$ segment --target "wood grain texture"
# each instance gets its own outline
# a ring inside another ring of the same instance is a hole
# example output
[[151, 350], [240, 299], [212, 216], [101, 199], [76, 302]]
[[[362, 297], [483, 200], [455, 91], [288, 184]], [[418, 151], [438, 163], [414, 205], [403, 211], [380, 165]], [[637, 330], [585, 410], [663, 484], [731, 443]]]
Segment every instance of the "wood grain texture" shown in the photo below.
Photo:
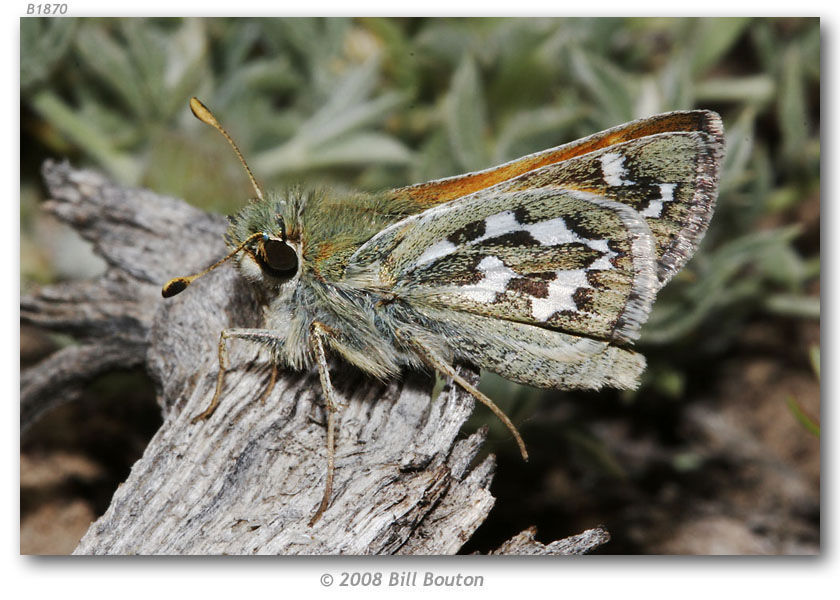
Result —
[[[21, 375], [21, 422], [23, 429], [59, 402], [72, 400], [86, 380], [114, 368], [144, 365], [155, 384], [164, 421], [106, 511], [85, 534], [75, 554], [454, 554], [486, 518], [495, 501], [488, 490], [494, 472], [494, 456], [475, 461], [485, 437], [484, 429], [465, 435], [459, 431], [473, 409], [473, 398], [450, 384], [432, 398], [433, 379], [422, 373], [408, 373], [403, 381], [380, 384], [339, 363], [331, 364], [336, 389], [345, 404], [339, 414], [335, 487], [331, 505], [315, 527], [306, 526], [320, 500], [325, 478], [325, 415], [316, 373], [282, 372], [270, 396], [260, 403], [272, 367], [256, 347], [242, 342], [229, 344], [231, 362], [219, 410], [207, 421], [192, 426], [189, 419], [207, 405], [215, 387], [218, 333], [227, 326], [254, 327], [261, 321], [261, 297], [229, 267], [218, 269], [175, 298], [163, 301], [159, 286], [173, 276], [195, 272], [223, 253], [224, 218], [203, 213], [178, 200], [113, 184], [95, 172], [74, 170], [65, 163], [47, 162], [43, 172], [52, 198], [45, 208], [76, 229], [107, 262], [107, 271], [99, 280], [51, 286], [21, 300], [22, 321], [73, 335], [80, 343], [60, 351]], [[605, 531], [599, 537], [586, 533], [546, 545], [533, 541], [533, 532], [521, 532], [496, 553], [547, 554], [588, 552], [609, 538]], [[460, 366], [462, 375], [476, 382], [476, 372]]]

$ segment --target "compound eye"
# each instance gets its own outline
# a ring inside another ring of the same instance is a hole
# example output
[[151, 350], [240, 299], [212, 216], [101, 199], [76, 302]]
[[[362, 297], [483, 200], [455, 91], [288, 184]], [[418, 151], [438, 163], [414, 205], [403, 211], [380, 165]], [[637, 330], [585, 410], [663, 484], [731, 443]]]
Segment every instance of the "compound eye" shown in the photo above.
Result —
[[257, 259], [262, 269], [271, 275], [278, 278], [288, 278], [294, 276], [298, 267], [298, 258], [293, 248], [281, 240], [269, 239], [261, 242], [259, 251], [257, 253]]

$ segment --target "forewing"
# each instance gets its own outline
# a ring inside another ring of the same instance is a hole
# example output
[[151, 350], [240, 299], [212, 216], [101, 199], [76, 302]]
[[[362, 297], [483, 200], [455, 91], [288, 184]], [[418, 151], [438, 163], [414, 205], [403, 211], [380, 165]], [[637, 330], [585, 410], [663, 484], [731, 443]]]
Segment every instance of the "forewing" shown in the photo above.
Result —
[[589, 192], [626, 204], [639, 212], [646, 220], [655, 239], [659, 281], [662, 286], [679, 270], [693, 253], [712, 216], [724, 146], [723, 130], [719, 115], [709, 111], [687, 111], [668, 113], [629, 123], [568, 144], [523, 157], [491, 169], [397, 189], [391, 193], [404, 202], [415, 203], [419, 211], [492, 189], [498, 192], [546, 187], [558, 187]]
[[689, 260], [706, 230], [713, 213], [723, 149], [722, 137], [699, 132], [652, 135], [606, 148], [530, 172], [497, 185], [494, 189], [499, 192], [547, 187], [558, 187], [593, 193], [625, 205], [644, 218], [653, 235], [657, 264], [657, 277], [661, 287]]
[[722, 129], [718, 115], [710, 111], [699, 110], [695, 111], [674, 111], [627, 123], [566, 144], [528, 155], [498, 166], [480, 171], [413, 185], [394, 190], [394, 194], [400, 197], [412, 199], [422, 206], [428, 208], [482, 190], [530, 171], [619, 144], [653, 135], [674, 132], [703, 132], [722, 140]]

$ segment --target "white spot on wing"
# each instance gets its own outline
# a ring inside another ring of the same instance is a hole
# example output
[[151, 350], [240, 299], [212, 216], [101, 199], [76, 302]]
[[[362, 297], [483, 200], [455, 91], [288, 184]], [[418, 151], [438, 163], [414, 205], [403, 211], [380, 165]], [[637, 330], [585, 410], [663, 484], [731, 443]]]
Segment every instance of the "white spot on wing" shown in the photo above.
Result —
[[605, 153], [600, 157], [603, 175], [605, 182], [611, 186], [621, 186], [634, 185], [635, 182], [625, 178], [627, 174], [626, 168], [624, 166], [625, 157], [618, 153]]
[[520, 227], [526, 231], [536, 240], [541, 244], [547, 246], [571, 243], [576, 242], [583, 242], [585, 241], [568, 228], [563, 218], [558, 217], [549, 220], [526, 225]]
[[660, 198], [651, 201], [644, 211], [639, 212], [641, 216], [646, 217], [658, 218], [661, 217], [665, 202], [669, 202], [674, 200], [674, 191], [677, 186], [675, 183], [659, 183], [660, 193]]
[[518, 276], [516, 272], [505, 266], [501, 260], [494, 256], [487, 256], [481, 260], [476, 268], [484, 274], [483, 279], [477, 283], [459, 287], [457, 293], [475, 301], [483, 303], [489, 303], [495, 300], [497, 294], [504, 292], [509, 281]]
[[577, 269], [573, 270], [558, 270], [556, 279], [548, 284], [548, 296], [544, 298], [531, 298], [532, 317], [539, 321], [546, 321], [554, 312], [566, 310], [577, 311], [577, 307], [574, 301], [573, 296], [577, 289], [583, 287], [591, 287], [586, 277], [586, 269]]
[[418, 258], [415, 262], [415, 265], [420, 265], [443, 257], [454, 252], [457, 248], [453, 243], [447, 240], [443, 240], [434, 244], [425, 250]]
[[608, 241], [603, 239], [596, 240], [587, 240], [586, 245], [591, 248], [602, 253], [602, 256], [592, 263], [589, 267], [590, 270], [608, 270], [613, 268], [611, 261], [617, 254], [608, 247]]
[[485, 233], [480, 237], [476, 239], [474, 244], [490, 238], [498, 237], [502, 235], [520, 230], [522, 227], [512, 211], [503, 211], [503, 212], [489, 216], [485, 220]]
[[[465, 245], [470, 246], [508, 234], [523, 231], [527, 232], [542, 246], [551, 246], [574, 243], [580, 243], [603, 254], [589, 268], [593, 270], [606, 270], [614, 268], [611, 261], [617, 254], [608, 248], [606, 239], [588, 239], [580, 236], [568, 227], [563, 217], [558, 217], [526, 225], [519, 222], [513, 211], [507, 210], [484, 218], [485, 233]], [[447, 240], [442, 240], [427, 248], [416, 260], [413, 266], [419, 266], [446, 256], [458, 250], [458, 246]], [[623, 157], [613, 154], [618, 157], [623, 161]]]

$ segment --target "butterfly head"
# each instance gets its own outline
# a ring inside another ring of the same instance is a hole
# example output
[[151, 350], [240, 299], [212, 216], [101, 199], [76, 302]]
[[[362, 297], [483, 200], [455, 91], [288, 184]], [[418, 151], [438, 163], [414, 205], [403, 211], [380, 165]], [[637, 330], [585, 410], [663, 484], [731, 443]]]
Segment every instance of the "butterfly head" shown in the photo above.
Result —
[[[283, 218], [279, 213], [267, 219], [257, 219], [257, 223], [248, 224], [251, 219], [241, 213], [234, 221], [228, 235], [228, 242], [237, 247], [244, 243], [242, 251], [238, 253], [238, 265], [241, 272], [247, 279], [274, 289], [279, 288], [296, 277], [300, 269], [299, 244], [289, 237]], [[263, 208], [258, 202], [245, 209], [243, 213], [252, 207]]]

